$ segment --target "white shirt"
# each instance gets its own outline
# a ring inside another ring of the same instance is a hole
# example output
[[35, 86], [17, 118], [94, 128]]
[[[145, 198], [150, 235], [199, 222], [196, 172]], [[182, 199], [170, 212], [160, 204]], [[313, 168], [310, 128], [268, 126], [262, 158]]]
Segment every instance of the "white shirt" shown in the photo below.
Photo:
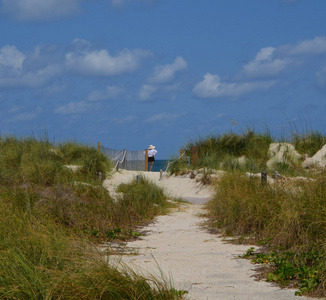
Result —
[[155, 154], [158, 152], [154, 149], [150, 149], [149, 151], [148, 149], [148, 157], [152, 157], [156, 155]]

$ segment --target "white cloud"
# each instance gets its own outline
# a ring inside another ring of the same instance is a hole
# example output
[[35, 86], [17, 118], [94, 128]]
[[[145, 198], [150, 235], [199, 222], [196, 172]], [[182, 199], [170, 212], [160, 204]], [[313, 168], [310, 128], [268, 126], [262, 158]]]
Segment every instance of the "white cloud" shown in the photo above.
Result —
[[101, 50], [88, 51], [78, 52], [71, 52], [66, 54], [66, 66], [69, 71], [82, 75], [89, 76], [109, 76], [123, 74], [123, 73], [135, 71], [139, 66], [142, 58], [151, 56], [151, 52], [139, 49], [131, 50], [125, 49], [119, 52], [117, 56], [111, 56], [107, 50], [103, 49]]
[[33, 120], [37, 117], [39, 113], [37, 112], [25, 112], [21, 113], [11, 118], [9, 121], [12, 122], [28, 121]]
[[40, 107], [33, 108], [33, 111], [26, 111], [29, 110], [25, 107], [17, 106], [13, 106], [7, 111], [13, 116], [6, 119], [4, 120], [7, 122], [13, 122], [30, 121], [36, 119], [42, 111], [42, 108]]
[[[240, 72], [235, 77], [239, 82], [221, 82], [220, 77], [209, 73], [205, 75], [203, 80], [196, 85], [193, 90], [193, 94], [199, 97], [204, 98], [233, 97], [261, 90], [266, 90], [273, 86], [276, 82], [275, 80], [267, 80], [267, 78], [275, 78], [285, 72], [293, 72], [294, 70], [306, 65], [311, 62], [316, 62], [319, 55], [326, 53], [326, 37], [316, 37], [312, 39], [300, 41], [295, 44], [288, 44], [277, 47], [265, 47], [260, 49], [253, 60], [243, 66]], [[320, 86], [324, 81], [324, 70], [316, 73], [317, 79]]]
[[324, 66], [320, 71], [316, 72], [316, 76], [318, 85], [321, 87], [326, 87], [326, 66]]
[[154, 92], [158, 89], [156, 86], [150, 85], [144, 84], [146, 85], [143, 85], [139, 94], [140, 99], [144, 101], [149, 100]]
[[83, 113], [89, 110], [90, 106], [88, 102], [84, 101], [80, 101], [82, 102], [71, 102], [65, 105], [63, 105], [55, 109], [54, 112], [60, 114], [70, 114]]
[[278, 75], [281, 72], [292, 62], [288, 59], [283, 59], [275, 57], [274, 58], [274, 54], [277, 48], [270, 47], [266, 47], [261, 49], [257, 54], [254, 60], [245, 65], [244, 66], [242, 72], [245, 76], [252, 77], [266, 77]]
[[110, 0], [111, 6], [111, 8], [116, 9], [123, 9], [125, 8], [133, 2], [136, 3], [138, 2], [139, 3], [151, 4], [157, 2], [157, 0]]
[[179, 114], [161, 113], [160, 113], [153, 116], [147, 120], [145, 121], [148, 122], [159, 122], [161, 121], [168, 122], [166, 121], [170, 122], [174, 120], [179, 118], [180, 116]]
[[62, 93], [68, 89], [68, 85], [65, 83], [63, 84], [57, 84], [46, 86], [41, 90], [40, 90], [39, 94], [45, 96], [50, 96], [56, 94]]
[[115, 9], [121, 9], [126, 7], [130, 2], [130, 0], [111, 0], [111, 7]]
[[0, 69], [1, 71], [1, 67], [8, 67], [14, 69], [21, 69], [24, 61], [25, 59], [25, 55], [21, 52], [14, 46], [6, 45], [0, 49]]
[[[290, 44], [282, 45], [276, 48], [272, 47], [266, 47], [261, 49], [257, 54], [254, 60], [243, 66], [242, 70], [240, 73], [240, 77], [245, 78], [251, 78], [274, 77], [284, 71], [290, 70], [301, 65], [311, 57], [326, 53], [326, 37], [316, 37], [313, 39], [301, 41], [295, 44]], [[298, 58], [299, 54], [301, 58]]]
[[49, 79], [57, 74], [61, 71], [60, 67], [51, 65], [46, 67], [35, 72], [19, 72], [14, 75], [8, 76], [8, 73], [0, 73], [0, 88], [35, 88], [43, 86]]
[[[49, 79], [58, 74], [61, 73], [62, 69], [60, 65], [49, 64], [50, 59], [46, 63], [42, 63], [43, 67], [38, 65], [37, 60], [28, 63], [28, 58], [25, 54], [21, 52], [14, 46], [6, 45], [0, 49], [0, 88], [32, 88], [39, 87], [45, 84]], [[29, 64], [30, 70], [25, 66]]]
[[126, 124], [132, 122], [136, 119], [135, 116], [127, 116], [123, 118], [113, 118], [112, 121], [119, 124]]
[[200, 82], [194, 87], [193, 92], [194, 95], [201, 98], [208, 98], [231, 97], [240, 96], [246, 94], [256, 91], [269, 89], [276, 82], [272, 81], [259, 81], [255, 82], [235, 83], [225, 83], [221, 82], [219, 75], [214, 75], [207, 73], [204, 77], [203, 81]]
[[76, 14], [80, 12], [80, 4], [81, 0], [1, 0], [1, 9], [3, 12], [12, 16], [16, 19], [22, 21], [45, 21], [59, 17], [64, 17]]
[[116, 98], [119, 95], [124, 91], [123, 89], [115, 86], [107, 86], [105, 90], [102, 90], [94, 91], [91, 93], [89, 95], [87, 99], [87, 100], [92, 101], [107, 100]]
[[149, 79], [150, 82], [159, 83], [165, 83], [171, 81], [174, 77], [176, 72], [183, 70], [187, 68], [187, 62], [181, 57], [177, 57], [174, 62], [173, 64], [168, 64], [164, 66], [156, 66], [154, 72], [154, 73]]
[[308, 40], [304, 40], [299, 42], [295, 45], [284, 45], [279, 47], [279, 51], [281, 54], [290, 55], [316, 55], [321, 54], [326, 52], [326, 37], [315, 37], [314, 39]]

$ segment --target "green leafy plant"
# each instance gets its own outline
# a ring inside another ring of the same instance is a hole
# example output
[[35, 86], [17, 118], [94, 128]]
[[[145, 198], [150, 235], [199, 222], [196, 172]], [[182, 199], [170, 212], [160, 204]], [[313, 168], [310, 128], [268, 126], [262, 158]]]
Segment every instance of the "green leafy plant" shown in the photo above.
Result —
[[120, 228], [115, 228], [111, 230], [110, 230], [106, 233], [106, 237], [110, 238], [111, 239], [128, 240], [126, 239], [135, 238], [141, 236], [141, 234], [132, 230], [128, 229], [127, 230]]

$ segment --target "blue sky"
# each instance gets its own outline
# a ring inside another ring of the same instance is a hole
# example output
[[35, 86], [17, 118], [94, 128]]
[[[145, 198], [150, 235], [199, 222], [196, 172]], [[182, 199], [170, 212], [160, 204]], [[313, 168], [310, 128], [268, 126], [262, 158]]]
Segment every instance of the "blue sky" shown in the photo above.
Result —
[[267, 126], [275, 136], [281, 135], [289, 129], [289, 125], [325, 132], [326, 110], [326, 0], [211, 0], [199, 1], [189, 0], [0, 0], [0, 134], [22, 136], [46, 132], [51, 140], [58, 142], [69, 140], [96, 145], [98, 141], [104, 146], [115, 149], [140, 150], [152, 144], [157, 146], [159, 160], [178, 154], [179, 148], [190, 140], [209, 135], [252, 128], [262, 132]]

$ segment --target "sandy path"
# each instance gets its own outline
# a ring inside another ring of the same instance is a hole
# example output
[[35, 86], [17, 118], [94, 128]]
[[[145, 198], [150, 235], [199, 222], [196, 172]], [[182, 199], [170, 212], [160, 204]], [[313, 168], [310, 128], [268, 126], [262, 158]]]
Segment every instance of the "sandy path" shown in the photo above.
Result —
[[[242, 254], [251, 246], [245, 245], [234, 245], [225, 243], [219, 236], [208, 233], [201, 225], [204, 220], [200, 215], [203, 211], [203, 204], [185, 204], [167, 215], [157, 217], [155, 222], [143, 229], [149, 232], [140, 239], [127, 244], [128, 249], [133, 249], [138, 255], [124, 255], [121, 260], [139, 272], [154, 274], [160, 277], [161, 271], [170, 278], [176, 288], [189, 291], [185, 299], [276, 299], [298, 299], [294, 294], [294, 290], [281, 289], [263, 281], [255, 281], [254, 277], [255, 271], [249, 260], [239, 259], [238, 255]], [[159, 179], [159, 173], [146, 173], [148, 177], [159, 185], [165, 188], [170, 195], [187, 198], [197, 203], [205, 202], [212, 192], [197, 185], [194, 180], [188, 178], [174, 177]], [[126, 182], [140, 172], [123, 171], [105, 182], [105, 186], [110, 190], [122, 181]], [[300, 297], [301, 299], [310, 299], [306, 297]]]

